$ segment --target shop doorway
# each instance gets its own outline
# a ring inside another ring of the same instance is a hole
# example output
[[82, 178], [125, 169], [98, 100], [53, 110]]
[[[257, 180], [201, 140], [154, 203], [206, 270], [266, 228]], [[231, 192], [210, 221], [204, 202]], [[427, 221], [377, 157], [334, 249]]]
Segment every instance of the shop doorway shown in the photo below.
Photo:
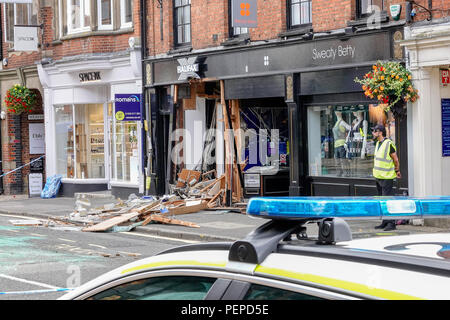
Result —
[[246, 160], [246, 165], [243, 170], [244, 180], [244, 196], [248, 198], [252, 196], [289, 196], [289, 131], [287, 106], [282, 98], [266, 98], [264, 99], [250, 99], [240, 100], [241, 131], [243, 135], [242, 140], [242, 157]]

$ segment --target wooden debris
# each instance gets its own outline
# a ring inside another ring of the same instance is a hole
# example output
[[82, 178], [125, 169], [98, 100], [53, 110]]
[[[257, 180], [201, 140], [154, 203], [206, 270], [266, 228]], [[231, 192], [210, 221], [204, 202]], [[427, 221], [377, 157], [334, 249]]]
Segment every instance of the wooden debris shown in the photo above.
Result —
[[42, 225], [42, 221], [34, 219], [25, 219], [23, 220], [9, 220], [9, 222], [13, 224], [15, 226], [38, 226]]
[[137, 212], [132, 212], [130, 213], [121, 215], [104, 221], [92, 226], [85, 228], [82, 229], [82, 231], [87, 232], [94, 232], [105, 231], [115, 226], [128, 221], [141, 215], [141, 213]]
[[183, 221], [175, 219], [165, 217], [161, 215], [157, 214], [152, 214], [146, 219], [147, 223], [151, 221], [153, 221], [168, 224], [186, 226], [196, 228], [200, 228], [200, 226], [194, 223], [190, 222]]

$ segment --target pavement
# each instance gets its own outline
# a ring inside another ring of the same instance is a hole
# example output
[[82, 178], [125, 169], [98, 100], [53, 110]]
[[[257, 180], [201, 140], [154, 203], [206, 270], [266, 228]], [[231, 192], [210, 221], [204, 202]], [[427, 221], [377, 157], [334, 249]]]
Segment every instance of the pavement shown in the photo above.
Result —
[[[153, 223], [135, 228], [136, 232], [171, 238], [198, 241], [235, 241], [243, 238], [252, 231], [268, 220], [250, 217], [246, 215], [227, 210], [205, 210], [200, 212], [176, 216], [176, 219], [197, 223], [201, 228], [194, 228], [182, 226]], [[35, 218], [45, 220], [52, 217], [68, 217], [75, 209], [75, 198], [61, 197], [50, 199], [30, 198], [26, 195], [8, 196], [0, 195], [0, 214], [5, 214], [17, 217]], [[396, 226], [398, 230], [387, 232], [377, 230], [373, 227], [379, 224], [380, 220], [349, 220], [348, 222], [354, 238], [422, 233], [450, 232], [450, 228], [446, 227], [442, 228], [408, 224]], [[318, 230], [316, 223], [307, 224], [307, 235], [316, 239]], [[114, 197], [104, 197], [102, 205], [106, 203], [114, 203]]]

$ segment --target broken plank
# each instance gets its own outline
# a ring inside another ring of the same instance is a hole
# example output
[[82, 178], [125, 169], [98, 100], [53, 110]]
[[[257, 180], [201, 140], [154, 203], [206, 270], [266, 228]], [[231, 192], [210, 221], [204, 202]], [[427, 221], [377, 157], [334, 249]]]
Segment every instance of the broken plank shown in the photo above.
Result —
[[131, 213], [123, 214], [123, 215], [112, 218], [99, 223], [82, 229], [82, 231], [87, 232], [94, 232], [105, 231], [115, 226], [125, 222], [134, 218], [135, 218], [142, 214], [138, 212], [129, 212]]
[[34, 219], [33, 220], [27, 219], [23, 220], [9, 220], [9, 222], [13, 224], [15, 226], [37, 226], [42, 225], [42, 221]]
[[168, 212], [161, 215], [165, 216], [176, 215], [177, 215], [193, 213], [203, 210], [207, 208], [207, 203], [208, 202], [204, 201], [200, 204], [196, 205], [179, 207], [175, 208], [168, 208]]
[[221, 189], [212, 199], [208, 202], [207, 207], [210, 208], [214, 207], [218, 197], [225, 191], [225, 189]]
[[194, 223], [190, 222], [183, 221], [175, 219], [163, 217], [162, 215], [158, 215], [154, 214], [149, 217], [150, 218], [152, 222], [153, 221], [162, 223], [167, 224], [179, 225], [191, 227], [195, 228], [199, 228], [200, 226]]

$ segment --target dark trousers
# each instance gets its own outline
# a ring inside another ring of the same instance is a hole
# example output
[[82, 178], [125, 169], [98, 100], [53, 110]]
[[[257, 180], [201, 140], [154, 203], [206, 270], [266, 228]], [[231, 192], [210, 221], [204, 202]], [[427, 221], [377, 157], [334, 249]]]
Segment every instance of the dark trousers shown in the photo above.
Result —
[[393, 188], [394, 180], [392, 179], [376, 179], [376, 185], [379, 197], [380, 196], [394, 196], [394, 192]]
[[[394, 180], [392, 179], [376, 179], [376, 185], [379, 197], [380, 196], [394, 196], [394, 192], [393, 188]], [[384, 220], [383, 219], [382, 224], [394, 223], [395, 225], [395, 220]]]

